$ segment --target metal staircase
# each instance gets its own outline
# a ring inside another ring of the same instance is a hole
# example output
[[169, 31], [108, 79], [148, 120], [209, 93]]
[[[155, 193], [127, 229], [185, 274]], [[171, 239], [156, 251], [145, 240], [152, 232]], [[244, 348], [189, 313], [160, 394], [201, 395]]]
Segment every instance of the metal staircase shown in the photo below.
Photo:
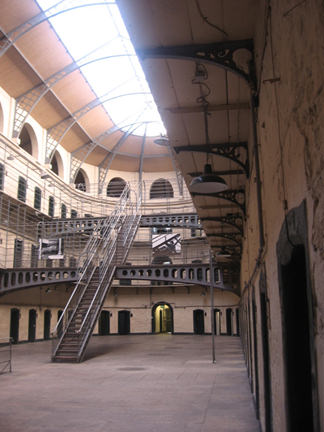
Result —
[[94, 328], [104, 302], [111, 286], [116, 267], [124, 263], [137, 230], [141, 216], [139, 212], [141, 199], [131, 200], [131, 190], [126, 186], [112, 214], [98, 223], [91, 236], [79, 260], [79, 279], [71, 296], [53, 332], [53, 341], [52, 362], [80, 362], [84, 355], [86, 347]]

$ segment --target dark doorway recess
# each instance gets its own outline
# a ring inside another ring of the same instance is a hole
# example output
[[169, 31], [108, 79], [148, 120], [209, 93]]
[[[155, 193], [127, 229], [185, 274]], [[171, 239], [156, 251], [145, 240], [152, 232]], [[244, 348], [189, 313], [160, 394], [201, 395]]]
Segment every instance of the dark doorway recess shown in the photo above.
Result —
[[221, 313], [220, 309], [216, 308], [214, 310], [214, 326], [216, 336], [221, 334]]
[[279, 283], [282, 317], [283, 353], [285, 377], [286, 413], [287, 431], [291, 432], [300, 430], [319, 431], [319, 419], [317, 377], [314, 337], [314, 329], [311, 282], [309, 273], [306, 207], [304, 202], [301, 206], [289, 212], [283, 225], [277, 246]]
[[193, 311], [194, 330], [195, 335], [196, 334], [204, 334], [205, 330], [204, 329], [204, 311], [200, 309], [197, 309]]
[[11, 308], [10, 327], [10, 336], [12, 340], [12, 343], [18, 343], [19, 337], [19, 327], [20, 313], [19, 309], [13, 308], [12, 310]]
[[265, 424], [265, 432], [272, 432], [272, 405], [271, 374], [270, 364], [269, 345], [269, 338], [268, 321], [269, 323], [268, 310], [269, 310], [268, 305], [267, 288], [265, 267], [261, 272], [259, 285], [260, 291], [260, 307], [261, 323], [262, 345], [263, 366], [264, 400]]
[[47, 309], [47, 310], [44, 311], [44, 339], [46, 340], [50, 339], [50, 331], [51, 315], [51, 311]]
[[226, 329], [227, 335], [232, 335], [232, 310], [231, 308], [227, 308], [226, 311]]
[[[62, 336], [63, 326], [63, 321], [60, 321], [60, 322], [57, 329], [57, 333], [58, 337], [61, 337]], [[58, 310], [57, 315], [57, 320], [58, 322], [60, 318], [63, 313], [63, 311], [62, 310]]]
[[99, 335], [108, 335], [110, 332], [110, 312], [108, 311], [101, 311], [99, 319]]
[[163, 302], [159, 302], [153, 306], [152, 311], [152, 333], [173, 333], [173, 310], [170, 304]]
[[122, 335], [125, 334], [129, 334], [130, 332], [130, 312], [126, 310], [122, 310], [118, 312], [118, 333]]
[[30, 309], [29, 312], [29, 316], [28, 335], [28, 340], [29, 342], [33, 342], [35, 341], [36, 331], [36, 322], [37, 314], [35, 309]]
[[258, 358], [258, 351], [257, 328], [257, 315], [255, 299], [255, 289], [256, 288], [252, 287], [252, 322], [253, 344], [253, 361], [254, 365], [255, 387], [255, 398], [256, 412], [256, 416], [259, 420], [260, 411], [259, 390], [259, 381]]
[[236, 333], [238, 337], [240, 334], [240, 322], [239, 309], [236, 309], [235, 313], [236, 321]]

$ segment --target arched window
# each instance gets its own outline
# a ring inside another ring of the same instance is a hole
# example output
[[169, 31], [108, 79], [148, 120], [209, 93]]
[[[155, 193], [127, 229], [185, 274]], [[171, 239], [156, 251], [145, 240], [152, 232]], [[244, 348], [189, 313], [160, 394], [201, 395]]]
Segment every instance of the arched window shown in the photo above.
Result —
[[20, 133], [19, 138], [20, 141], [19, 146], [24, 150], [31, 155], [36, 158], [38, 157], [38, 147], [36, 135], [34, 131], [30, 125], [29, 124], [25, 124], [22, 129]]
[[38, 210], [42, 209], [41, 208], [41, 200], [42, 196], [41, 189], [39, 187], [35, 187], [34, 192], [34, 208]]
[[173, 198], [174, 196], [173, 189], [171, 184], [168, 180], [164, 179], [159, 179], [155, 181], [154, 181], [152, 185], [151, 184], [150, 195], [150, 199], [159, 198]]
[[126, 185], [126, 183], [122, 178], [116, 177], [112, 179], [111, 179], [107, 187], [107, 189], [106, 193], [107, 197], [120, 197]]
[[18, 180], [18, 190], [17, 197], [19, 201], [25, 202], [26, 200], [26, 195], [27, 183], [26, 179], [20, 176]]
[[77, 173], [74, 182], [76, 189], [85, 192], [87, 191], [87, 180], [86, 175], [84, 171], [80, 169]]
[[57, 175], [61, 177], [63, 177], [64, 173], [64, 170], [62, 158], [58, 151], [55, 151], [55, 152], [51, 160], [51, 171], [55, 173]]
[[54, 208], [55, 204], [54, 197], [52, 196], [49, 197], [48, 208], [48, 213], [50, 217], [54, 217]]
[[67, 208], [65, 204], [62, 204], [61, 207], [61, 218], [63, 218], [63, 219], [67, 217]]

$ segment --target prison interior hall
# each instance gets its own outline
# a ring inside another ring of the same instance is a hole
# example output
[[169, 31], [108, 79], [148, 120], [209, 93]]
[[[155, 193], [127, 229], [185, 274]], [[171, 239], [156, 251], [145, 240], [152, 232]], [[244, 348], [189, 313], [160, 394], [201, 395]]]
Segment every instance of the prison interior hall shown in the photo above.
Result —
[[26, 431], [159, 432], [312, 432], [324, 431], [324, 247], [323, 240], [324, 190], [324, 3], [319, 0], [100, 0], [0, 0], [0, 388], [0, 429], [4, 432]]

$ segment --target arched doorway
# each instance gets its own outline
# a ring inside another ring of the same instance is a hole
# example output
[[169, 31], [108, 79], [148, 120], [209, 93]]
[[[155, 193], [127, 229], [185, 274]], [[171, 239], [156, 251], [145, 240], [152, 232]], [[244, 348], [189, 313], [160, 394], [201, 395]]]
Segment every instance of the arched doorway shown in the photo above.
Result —
[[36, 316], [37, 318], [36, 310], [34, 309], [30, 309], [29, 312], [29, 316], [28, 335], [28, 340], [29, 342], [33, 342], [35, 341], [36, 331]]
[[51, 311], [47, 309], [44, 312], [44, 339], [46, 340], [50, 339], [50, 329], [51, 315]]
[[197, 309], [193, 311], [194, 332], [196, 334], [204, 334], [205, 330], [204, 329], [204, 311], [200, 309]]
[[221, 333], [221, 313], [220, 309], [216, 308], [214, 310], [214, 323], [215, 333], [216, 335], [220, 335]]
[[98, 328], [99, 335], [108, 335], [110, 332], [110, 312], [108, 311], [102, 310], [104, 311], [101, 311], [99, 319]]
[[226, 311], [226, 329], [227, 335], [232, 335], [232, 310], [231, 308], [227, 308]]
[[122, 310], [118, 312], [118, 333], [122, 335], [131, 333], [130, 332], [130, 315], [131, 317], [130, 311], [124, 310]]
[[10, 338], [12, 339], [12, 343], [18, 343], [19, 337], [19, 325], [20, 313], [19, 309], [13, 308], [12, 310], [11, 308], [10, 325]]
[[152, 311], [152, 333], [173, 333], [173, 310], [170, 304], [163, 302], [159, 302], [153, 306]]

